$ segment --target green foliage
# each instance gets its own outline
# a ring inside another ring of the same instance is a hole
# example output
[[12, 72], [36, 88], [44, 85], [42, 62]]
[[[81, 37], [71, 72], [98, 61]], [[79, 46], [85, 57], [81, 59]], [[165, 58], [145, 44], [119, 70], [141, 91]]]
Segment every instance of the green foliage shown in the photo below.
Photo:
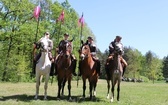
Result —
[[[125, 72], [124, 77], [140, 79], [142, 78], [144, 81], [148, 82], [149, 80], [149, 79], [154, 81], [155, 80], [163, 80], [162, 67], [162, 60], [158, 59], [156, 55], [150, 51], [148, 52], [147, 53], [145, 56], [141, 54], [138, 50], [130, 47], [124, 47], [124, 49], [125, 53], [124, 53], [123, 57], [126, 61], [128, 64], [127, 68], [126, 69], [126, 74]], [[107, 59], [108, 55], [108, 50], [107, 50], [102, 54], [101, 59], [102, 57], [102, 62], [100, 63], [105, 64], [105, 60]], [[106, 75], [104, 67], [103, 66], [102, 71], [103, 69], [101, 78], [105, 78], [105, 74]], [[167, 64], [166, 62], [165, 64]]]
[[163, 65], [162, 70], [163, 76], [164, 78], [168, 78], [168, 56], [167, 56], [163, 58]]
[[[80, 16], [71, 6], [67, 0], [61, 3], [56, 0], [53, 4], [52, 0], [44, 0], [44, 2], [41, 6], [41, 12], [38, 30], [37, 29], [37, 19], [33, 18], [33, 14], [34, 8], [38, 5], [38, 1], [34, 0], [20, 0], [22, 1], [14, 0], [0, 0], [0, 4], [2, 8], [0, 8], [0, 54], [0, 80], [17, 82], [22, 81], [30, 81], [30, 74], [32, 67], [32, 47], [33, 43], [39, 39], [39, 38], [43, 36], [44, 32], [49, 31], [51, 34], [52, 39], [54, 43], [54, 50], [58, 45], [59, 41], [62, 40], [64, 33], [70, 33], [70, 39], [74, 39], [73, 44], [73, 53], [79, 61], [79, 56], [78, 52], [80, 45], [80, 40], [86, 41], [88, 36], [92, 36], [96, 42], [96, 38], [86, 22], [81, 33], [81, 27], [79, 27], [77, 22]], [[168, 69], [167, 62], [168, 57], [163, 60], [163, 68], [162, 65], [162, 60], [158, 59], [156, 55], [150, 51], [144, 56], [136, 49], [129, 47], [125, 47], [125, 53], [123, 57], [127, 61], [128, 65], [125, 75], [126, 77], [137, 78], [141, 76], [147, 77], [151, 80], [162, 80], [164, 75], [164, 79], [168, 77]], [[105, 62], [108, 55], [108, 49], [103, 53], [98, 49], [98, 56], [101, 62], [101, 71], [102, 73], [101, 78], [106, 78], [105, 74], [106, 75], [104, 67]], [[65, 13], [64, 25], [60, 21], [56, 21], [60, 14], [63, 9]], [[52, 51], [54, 56], [55, 50]], [[36, 33], [37, 35], [37, 40], [36, 40]]]
[[[1, 21], [0, 34], [0, 50], [1, 54], [0, 57], [3, 59], [0, 59], [1, 63], [0, 70], [0, 79], [4, 81], [16, 81], [14, 82], [23, 81], [27, 81], [27, 79], [30, 79], [30, 74], [32, 66], [32, 46], [36, 36], [35, 37], [36, 31], [37, 33], [37, 39], [38, 39], [43, 36], [44, 31], [48, 31], [51, 33], [53, 41], [54, 41], [54, 48], [58, 46], [58, 42], [61, 40], [64, 33], [67, 32], [70, 34], [70, 38], [71, 38], [75, 37], [73, 53], [77, 56], [78, 56], [79, 42], [80, 44], [79, 35], [80, 27], [78, 27], [77, 21], [79, 18], [78, 14], [76, 12], [70, 5], [67, 1], [60, 4], [56, 0], [53, 4], [51, 0], [46, 0], [44, 4], [41, 4], [41, 12], [39, 26], [37, 31], [37, 23], [36, 19], [32, 18], [33, 14], [33, 11], [38, 2], [34, 1], [30, 2], [29, 0], [21, 0], [23, 1], [14, 0], [12, 1], [0, 0], [0, 5], [1, 3], [3, 10], [2, 8], [0, 12], [1, 14], [0, 23]], [[61, 25], [61, 30], [60, 27], [61, 22], [56, 22], [56, 20], [59, 16], [61, 12], [64, 8], [65, 15], [65, 19], [64, 24]], [[87, 35], [93, 35], [90, 30], [87, 26], [87, 23], [83, 28], [83, 39], [86, 39]]]

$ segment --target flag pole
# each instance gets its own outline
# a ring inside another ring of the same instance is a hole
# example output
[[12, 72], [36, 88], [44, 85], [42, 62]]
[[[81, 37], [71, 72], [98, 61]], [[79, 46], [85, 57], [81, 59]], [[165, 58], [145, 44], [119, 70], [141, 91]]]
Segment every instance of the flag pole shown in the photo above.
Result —
[[[84, 20], [83, 19], [83, 12], [82, 15], [80, 19], [79, 20], [80, 26], [81, 24], [80, 31], [81, 29], [80, 34], [80, 45], [79, 50], [81, 48], [82, 44], [81, 42], [82, 38], [83, 26], [84, 22], [83, 24]], [[77, 88], [79, 84], [79, 69], [78, 69], [77, 82]], [[79, 57], [79, 59], [80, 59], [80, 58]]]
[[[57, 22], [61, 21], [60, 22], [59, 30], [57, 38], [57, 46], [59, 43], [59, 39], [61, 32], [61, 27], [64, 22], [64, 11], [63, 9], [60, 15], [57, 20]], [[51, 86], [53, 82], [53, 78], [54, 78], [52, 75]], [[55, 53], [55, 59], [56, 57], [56, 51]], [[55, 29], [56, 29], [56, 28], [55, 27]]]
[[37, 23], [37, 25], [35, 37], [35, 43], [37, 40], [37, 36], [39, 27], [39, 23], [40, 19], [39, 20], [40, 15], [39, 15]]
[[[40, 15], [40, 10], [41, 12], [40, 7], [40, 3], [34, 10], [33, 17], [35, 17], [37, 21], [37, 24], [36, 32], [34, 41], [36, 42], [37, 38], [38, 30], [39, 24], [40, 18], [39, 20]], [[34, 72], [35, 74], [34, 68], [32, 66], [31, 79], [33, 75]], [[36, 49], [33, 49], [33, 54], [35, 50]], [[34, 53], [32, 56], [32, 60], [33, 58]], [[33, 64], [32, 63], [32, 65], [33, 65]], [[38, 19], [38, 20], [37, 20], [37, 19]]]

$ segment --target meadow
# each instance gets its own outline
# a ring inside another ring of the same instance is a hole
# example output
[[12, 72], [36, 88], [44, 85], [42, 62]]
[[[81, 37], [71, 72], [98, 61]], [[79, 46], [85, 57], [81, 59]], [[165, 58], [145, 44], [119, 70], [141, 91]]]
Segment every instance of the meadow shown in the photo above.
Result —
[[81, 79], [79, 82], [79, 86], [77, 88], [77, 83], [76, 81], [72, 81], [72, 87], [71, 91], [72, 97], [72, 102], [67, 101], [67, 94], [68, 94], [67, 90], [67, 86], [66, 84], [64, 95], [66, 95], [60, 99], [62, 100], [58, 100], [56, 96], [57, 96], [57, 82], [54, 82], [51, 86], [51, 83], [49, 83], [48, 88], [48, 100], [43, 100], [44, 87], [44, 83], [43, 82], [40, 86], [39, 96], [40, 95], [38, 100], [34, 100], [35, 90], [35, 83], [8, 83], [10, 82], [4, 83], [0, 83], [0, 105], [51, 105], [112, 105], [162, 105], [168, 105], [168, 84], [164, 82], [158, 82], [153, 84], [152, 82], [145, 83], [121, 82], [120, 101], [117, 101], [116, 96], [116, 86], [115, 89], [115, 95], [114, 102], [112, 103], [111, 104], [109, 99], [106, 99], [107, 89], [107, 84], [105, 80], [103, 80], [99, 79], [97, 86], [97, 93], [96, 98], [91, 101], [89, 99], [89, 87], [88, 82], [87, 80], [86, 98], [84, 101], [82, 98], [82, 83]]

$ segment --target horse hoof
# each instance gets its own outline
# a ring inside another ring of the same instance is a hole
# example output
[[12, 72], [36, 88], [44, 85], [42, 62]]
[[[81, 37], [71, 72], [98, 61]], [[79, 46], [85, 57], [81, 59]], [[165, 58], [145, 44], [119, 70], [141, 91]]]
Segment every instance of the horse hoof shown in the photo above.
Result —
[[47, 98], [42, 99], [45, 100], [47, 100]]
[[37, 100], [39, 98], [35, 97], [34, 96], [34, 100]]
[[71, 102], [72, 102], [72, 98], [70, 97], [68, 101]]
[[82, 97], [82, 100], [85, 101], [85, 97]]
[[109, 93], [106, 98], [109, 99], [110, 99]]
[[111, 104], [114, 100], [112, 99], [110, 100]]
[[59, 101], [61, 100], [60, 97], [55, 98]]

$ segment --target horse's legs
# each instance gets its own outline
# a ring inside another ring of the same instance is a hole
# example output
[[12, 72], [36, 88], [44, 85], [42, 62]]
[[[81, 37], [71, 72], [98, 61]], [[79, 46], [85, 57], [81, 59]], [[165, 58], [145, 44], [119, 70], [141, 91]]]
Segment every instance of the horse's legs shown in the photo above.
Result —
[[37, 75], [36, 73], [36, 93], [34, 99], [38, 99], [39, 90], [40, 82], [40, 75]]
[[60, 98], [60, 93], [61, 89], [62, 85], [61, 87], [62, 81], [63, 80], [58, 77], [58, 93], [57, 97]]
[[86, 78], [83, 78], [83, 98], [85, 98], [85, 94], [86, 86]]
[[107, 93], [107, 99], [111, 98], [110, 97], [109, 93], [110, 87], [110, 80], [107, 79], [107, 90], [108, 88]]
[[115, 84], [113, 80], [112, 79], [112, 83], [110, 84], [112, 84], [111, 91], [111, 100], [109, 101], [113, 102], [114, 98], [114, 90]]
[[61, 95], [64, 96], [64, 89], [66, 81], [66, 78], [64, 78], [61, 86], [62, 86], [62, 90]]
[[[115, 86], [117, 82], [117, 80], [112, 80], [112, 88], [111, 92], [112, 92], [111, 102], [113, 102], [114, 98], [114, 94]], [[118, 87], [118, 89], [119, 89], [119, 88]]]
[[89, 81], [89, 85], [90, 95], [90, 100], [92, 100], [92, 94], [93, 86], [93, 82], [91, 81]]
[[94, 91], [93, 92], [93, 96], [96, 97], [96, 90], [97, 82], [98, 81], [94, 82], [94, 86], [93, 87]]
[[48, 99], [47, 98], [47, 90], [48, 86], [49, 74], [46, 74], [45, 78], [44, 91], [45, 89], [44, 94], [44, 100]]
[[117, 86], [118, 84], [117, 91], [117, 101], [119, 101], [120, 89], [120, 83], [121, 81], [119, 79]]
[[69, 77], [68, 80], [68, 94], [69, 92], [68, 97], [70, 101], [72, 100], [71, 97], [71, 77]]

